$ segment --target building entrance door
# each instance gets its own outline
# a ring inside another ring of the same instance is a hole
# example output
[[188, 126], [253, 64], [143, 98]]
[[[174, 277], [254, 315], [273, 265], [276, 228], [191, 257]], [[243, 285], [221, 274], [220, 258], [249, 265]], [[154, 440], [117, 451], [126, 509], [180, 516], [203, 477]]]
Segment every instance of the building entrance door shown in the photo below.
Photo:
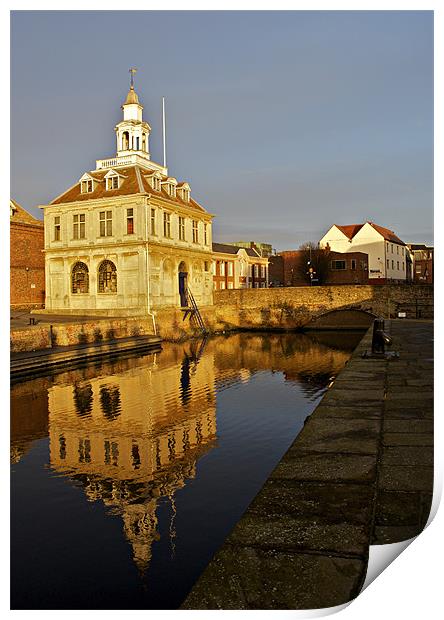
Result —
[[181, 271], [179, 271], [179, 291], [181, 307], [185, 307], [188, 305], [187, 300], [187, 272]]

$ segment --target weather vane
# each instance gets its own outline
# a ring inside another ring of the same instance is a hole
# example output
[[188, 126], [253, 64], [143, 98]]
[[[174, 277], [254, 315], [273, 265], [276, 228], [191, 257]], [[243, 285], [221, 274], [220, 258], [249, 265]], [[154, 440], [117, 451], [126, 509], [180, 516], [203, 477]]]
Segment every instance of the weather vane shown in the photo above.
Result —
[[131, 73], [130, 84], [131, 88], [134, 88], [134, 75], [137, 71], [137, 69], [132, 67], [132, 68], [129, 69], [130, 75]]

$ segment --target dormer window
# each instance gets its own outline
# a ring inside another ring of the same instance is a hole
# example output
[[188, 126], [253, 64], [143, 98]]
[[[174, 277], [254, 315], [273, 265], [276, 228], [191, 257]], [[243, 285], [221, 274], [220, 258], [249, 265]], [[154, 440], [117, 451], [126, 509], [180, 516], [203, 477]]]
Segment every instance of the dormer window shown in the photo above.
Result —
[[177, 183], [176, 179], [172, 178], [169, 178], [161, 183], [164, 185], [166, 191], [170, 197], [175, 198], [176, 196], [176, 189]]
[[119, 188], [121, 184], [121, 179], [122, 175], [113, 170], [109, 170], [105, 176], [104, 178], [105, 182], [106, 191], [109, 191], [114, 190]]
[[81, 180], [81, 193], [89, 193], [93, 192], [93, 183], [92, 179]]
[[179, 197], [185, 202], [189, 202], [190, 200], [190, 187], [188, 183], [184, 183], [179, 186], [178, 186], [177, 190], [179, 194]]
[[82, 194], [85, 193], [91, 193], [94, 191], [95, 187], [95, 180], [89, 173], [85, 173], [80, 179], [80, 189]]
[[119, 188], [119, 177], [116, 175], [115, 175], [108, 177], [106, 180], [106, 187], [107, 191], [117, 189]]
[[160, 191], [161, 189], [161, 179], [160, 175], [156, 173], [146, 177], [151, 187], [154, 191]]

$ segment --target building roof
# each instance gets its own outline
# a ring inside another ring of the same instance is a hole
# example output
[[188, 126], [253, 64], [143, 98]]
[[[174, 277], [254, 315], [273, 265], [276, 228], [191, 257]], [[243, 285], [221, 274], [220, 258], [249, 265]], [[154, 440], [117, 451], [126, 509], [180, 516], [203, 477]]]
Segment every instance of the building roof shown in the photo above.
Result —
[[252, 248], [248, 248], [235, 246], [230, 244], [214, 243], [212, 245], [213, 252], [229, 254], [233, 254], [233, 255], [237, 254], [239, 250], [244, 250], [247, 254], [249, 256], [256, 258], [265, 258], [267, 257], [262, 257]]
[[362, 228], [363, 224], [355, 224], [342, 226], [337, 224], [335, 225], [347, 238], [352, 239], [358, 231]]
[[368, 222], [373, 228], [383, 236], [385, 240], [403, 245], [405, 245], [405, 243], [392, 231], [386, 228], [380, 226], [372, 222]]
[[[387, 228], [378, 225], [372, 222], [365, 222], [374, 228], [377, 232], [383, 236], [385, 240], [403, 245], [406, 245], [395, 233]], [[335, 224], [335, 225], [347, 238], [351, 239], [360, 231], [364, 224], [340, 225]]]
[[140, 104], [137, 93], [135, 91], [133, 87], [134, 86], [131, 86], [126, 99], [123, 105], [136, 104]]
[[[73, 202], [80, 202], [98, 199], [148, 193], [155, 197], [161, 198], [174, 204], [187, 207], [200, 212], [206, 212], [204, 208], [191, 198], [189, 202], [182, 200], [180, 196], [173, 197], [169, 195], [162, 185], [159, 191], [153, 189], [146, 178], [151, 172], [137, 165], [125, 167], [119, 166], [115, 171], [120, 177], [120, 188], [106, 190], [105, 176], [109, 173], [110, 169], [105, 169], [95, 170], [88, 173], [96, 182], [93, 192], [81, 193], [81, 184], [78, 182], [52, 201], [50, 205], [66, 204]], [[162, 180], [166, 180], [168, 177], [162, 175]]]
[[424, 244], [409, 244], [408, 242], [407, 246], [408, 246], [410, 250], [433, 250], [434, 248], [434, 246], [428, 246]]
[[237, 254], [239, 248], [235, 246], [226, 244], [212, 242], [212, 248], [213, 252], [223, 253], [230, 254]]
[[16, 202], [16, 201], [10, 198], [10, 219], [11, 223], [31, 224], [37, 226], [43, 227], [44, 225], [43, 221], [38, 219], [33, 216]]

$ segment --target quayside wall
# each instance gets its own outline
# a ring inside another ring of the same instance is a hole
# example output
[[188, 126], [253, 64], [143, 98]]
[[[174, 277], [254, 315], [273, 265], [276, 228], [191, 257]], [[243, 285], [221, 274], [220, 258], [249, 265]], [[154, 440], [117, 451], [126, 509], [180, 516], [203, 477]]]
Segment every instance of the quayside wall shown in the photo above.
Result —
[[[214, 305], [199, 308], [209, 332], [218, 332], [238, 330], [275, 330], [367, 328], [374, 316], [395, 317], [402, 311], [406, 314], [406, 318], [433, 318], [433, 286], [417, 286], [400, 285], [357, 286], [329, 286], [226, 290], [214, 292]], [[152, 317], [92, 317], [81, 319], [61, 323], [51, 319], [51, 313], [36, 313], [37, 325], [11, 330], [11, 352], [29, 351], [61, 346], [91, 343], [140, 335], [144, 336], [156, 333], [163, 339], [169, 341], [180, 341], [201, 334], [194, 322], [187, 318], [183, 320], [184, 312], [179, 308], [162, 308], [153, 311], [154, 321]]]

